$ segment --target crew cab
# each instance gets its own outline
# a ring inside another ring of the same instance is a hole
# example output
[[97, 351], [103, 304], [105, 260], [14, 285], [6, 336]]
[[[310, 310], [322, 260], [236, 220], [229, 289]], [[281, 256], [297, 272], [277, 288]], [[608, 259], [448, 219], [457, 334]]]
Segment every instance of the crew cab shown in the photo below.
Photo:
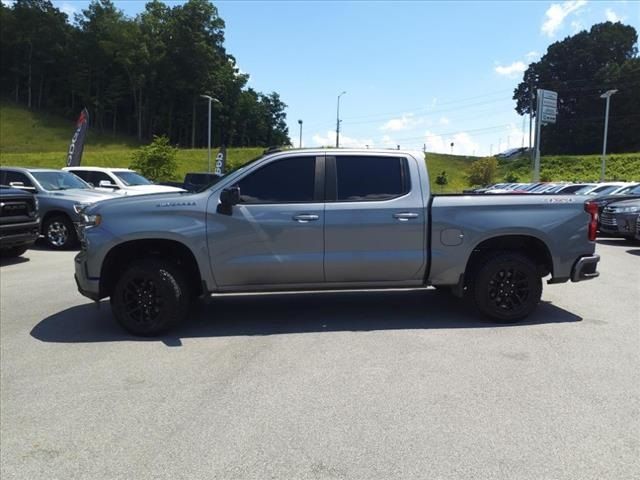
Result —
[[96, 301], [109, 296], [115, 318], [127, 331], [140, 335], [157, 335], [187, 318], [189, 304], [195, 296], [241, 292], [439, 287], [469, 298], [482, 314], [498, 321], [514, 322], [532, 313], [541, 298], [543, 278], [548, 276], [548, 284], [597, 278], [598, 255], [594, 254], [597, 225], [597, 208], [584, 203], [585, 197], [522, 195], [431, 195], [424, 154], [406, 151], [321, 149], [271, 152], [229, 173], [201, 192], [112, 199], [86, 208], [80, 228], [81, 250], [75, 259], [75, 275], [80, 293]]

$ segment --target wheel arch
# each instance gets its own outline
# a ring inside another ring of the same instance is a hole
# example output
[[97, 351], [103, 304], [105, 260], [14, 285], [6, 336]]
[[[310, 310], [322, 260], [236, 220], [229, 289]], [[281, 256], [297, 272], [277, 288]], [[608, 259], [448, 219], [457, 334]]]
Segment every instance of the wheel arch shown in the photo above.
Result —
[[175, 240], [150, 238], [132, 240], [121, 243], [111, 248], [103, 260], [100, 275], [100, 297], [110, 296], [120, 275], [131, 262], [147, 258], [157, 258], [170, 261], [183, 270], [187, 281], [194, 294], [199, 295], [203, 294], [202, 276], [195, 256], [189, 247], [180, 241]]
[[483, 240], [474, 247], [466, 265], [465, 272], [465, 279], [467, 280], [484, 258], [493, 252], [500, 251], [508, 251], [524, 255], [534, 262], [538, 268], [540, 276], [543, 277], [549, 274], [553, 274], [553, 260], [548, 246], [544, 241], [534, 236], [525, 234], [518, 234], [516, 235], [504, 235], [496, 236]]
[[63, 216], [73, 224], [73, 220], [71, 218], [68, 213], [63, 210], [53, 209], [46, 212], [42, 217], [40, 228], [41, 233], [44, 234], [44, 228], [48, 220], [56, 216]]

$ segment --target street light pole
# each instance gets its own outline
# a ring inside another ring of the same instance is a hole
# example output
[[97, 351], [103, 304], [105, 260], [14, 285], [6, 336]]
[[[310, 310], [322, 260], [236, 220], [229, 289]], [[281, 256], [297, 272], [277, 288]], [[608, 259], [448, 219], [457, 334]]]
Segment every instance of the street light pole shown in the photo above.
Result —
[[605, 116], [604, 131], [603, 148], [601, 164], [601, 172], [600, 181], [605, 181], [606, 161], [606, 149], [607, 145], [608, 125], [609, 112], [610, 102], [610, 97], [617, 92], [616, 88], [611, 90], [609, 90], [600, 96], [600, 98], [606, 99]]
[[208, 99], [208, 172], [211, 173], [211, 140], [212, 118], [212, 102], [214, 101], [220, 103], [218, 99], [215, 98], [208, 95], [201, 94], [200, 96], [203, 98]]
[[340, 122], [339, 114], [340, 108], [340, 97], [346, 93], [346, 91], [343, 91], [342, 93], [338, 95], [337, 100], [337, 110], [336, 131], [336, 148], [339, 148], [339, 142]]
[[299, 148], [302, 148], [302, 130], [303, 120], [299, 119], [298, 121], [299, 127]]

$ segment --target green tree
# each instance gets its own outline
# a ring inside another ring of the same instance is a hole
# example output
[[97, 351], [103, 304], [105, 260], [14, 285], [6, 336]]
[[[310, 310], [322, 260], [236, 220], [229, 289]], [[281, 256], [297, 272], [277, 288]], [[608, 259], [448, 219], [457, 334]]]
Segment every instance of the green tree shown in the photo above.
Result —
[[175, 178], [177, 167], [176, 157], [177, 149], [170, 145], [168, 137], [164, 136], [155, 136], [152, 143], [139, 149], [133, 153], [132, 159], [131, 168], [154, 181], [168, 181]]
[[442, 171], [441, 174], [436, 177], [436, 184], [440, 186], [440, 190], [442, 191], [444, 187], [448, 184], [448, 180], [446, 171]]
[[597, 153], [601, 147], [604, 116], [604, 101], [599, 98], [601, 93], [609, 89], [616, 89], [620, 92], [613, 97], [610, 118], [610, 150], [618, 152], [637, 151], [640, 146], [640, 118], [637, 107], [640, 102], [640, 71], [637, 55], [637, 32], [633, 27], [619, 23], [606, 22], [592, 26], [589, 31], [583, 31], [550, 45], [539, 61], [530, 64], [523, 76], [523, 80], [515, 90], [516, 110], [520, 115], [530, 113], [531, 96], [534, 114], [536, 90], [541, 88], [556, 91], [559, 99], [557, 124], [543, 127], [542, 140], [542, 149], [545, 154], [580, 153]]
[[471, 163], [469, 170], [468, 179], [469, 185], [474, 186], [476, 185], [487, 186], [495, 182], [494, 180], [498, 165], [497, 160], [493, 157], [489, 157], [485, 158], [481, 158]]

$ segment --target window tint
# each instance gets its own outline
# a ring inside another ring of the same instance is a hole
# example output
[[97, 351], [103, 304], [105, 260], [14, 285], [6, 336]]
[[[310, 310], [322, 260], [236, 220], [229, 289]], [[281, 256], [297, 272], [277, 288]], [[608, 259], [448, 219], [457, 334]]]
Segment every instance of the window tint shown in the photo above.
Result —
[[312, 202], [314, 198], [315, 168], [315, 157], [297, 157], [273, 162], [261, 168], [257, 171], [240, 180], [239, 184], [242, 203], [289, 203]]
[[79, 177], [86, 182], [91, 183], [93, 183], [91, 176], [92, 172], [88, 171], [80, 170], [74, 170], [70, 172]]
[[336, 156], [337, 196], [337, 201], [364, 201], [385, 200], [400, 196], [409, 192], [406, 163], [406, 159], [396, 157]]
[[96, 171], [92, 171], [94, 172], [91, 172], [91, 183], [96, 187], [100, 186], [99, 185], [100, 181], [106, 181], [110, 183], [111, 184], [115, 183], [114, 182], [109, 175], [103, 172]]
[[22, 183], [26, 187], [33, 187], [33, 184], [25, 174], [18, 172], [6, 171], [6, 177], [5, 181], [7, 185], [16, 182]]

